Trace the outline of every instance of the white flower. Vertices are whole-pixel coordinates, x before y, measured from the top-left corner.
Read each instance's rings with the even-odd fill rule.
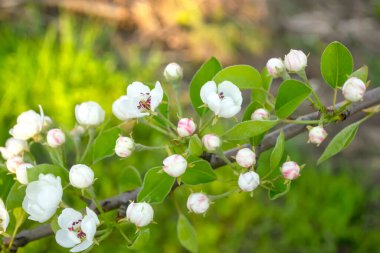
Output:
[[[98,103],[92,101],[88,101],[75,106],[75,116],[78,123],[83,126],[90,127],[95,127],[101,124],[104,120],[105,116],[105,112],[102,108]]]
[[[344,84],[342,90],[344,96],[346,100],[353,102],[357,102],[361,100],[362,100],[366,90],[366,86],[364,82],[358,78],[354,77],[350,77]]]
[[[22,184],[27,185],[28,183],[27,170],[33,168],[33,165],[29,163],[21,163],[23,164],[19,165],[16,171],[16,176],[18,181]]]
[[[269,59],[266,65],[268,72],[272,77],[276,78],[281,76],[281,75],[285,70],[285,66],[283,62],[280,58],[273,58]]]
[[[289,162],[285,162],[280,169],[282,174],[285,179],[292,180],[296,179],[300,174],[300,168],[298,164],[292,161],[287,161]]]
[[[260,183],[260,179],[258,174],[257,173],[253,171],[250,171],[243,174],[240,174],[238,181],[238,184],[241,190],[246,192],[250,192],[257,188],[258,187]]]
[[[251,120],[268,120],[270,115],[268,111],[267,110],[263,108],[260,108],[256,110],[252,113],[251,118]]]
[[[77,188],[82,189],[86,188],[92,185],[94,181],[94,173],[91,168],[86,165],[82,164],[77,164],[73,166],[72,166],[69,172],[69,177],[71,185]]]
[[[26,195],[23,201],[22,206],[25,211],[30,215],[29,219],[42,223],[46,221],[52,217],[55,213],[61,201],[63,192],[60,177],[56,177],[51,174],[43,175],[45,174],[39,174],[39,180],[29,183],[26,189]]]
[[[10,130],[10,134],[17,139],[23,140],[27,140],[36,136],[42,131],[44,123],[44,118],[43,113],[41,108],[41,115],[32,110],[27,111],[20,114],[17,119],[17,124]]]
[[[49,146],[55,148],[60,146],[65,143],[65,136],[64,132],[60,129],[55,128],[57,129],[52,129],[48,131],[47,136],[47,142]]]
[[[241,166],[245,168],[249,168],[250,167],[256,163],[256,155],[251,149],[247,148],[243,148],[238,151],[236,155],[236,162]]]
[[[182,79],[183,73],[182,67],[178,64],[173,62],[174,63],[170,63],[165,67],[164,74],[165,79],[169,82],[176,81]]]
[[[297,72],[303,70],[307,65],[307,56],[300,50],[295,50],[291,49],[289,53],[286,55],[284,60],[286,69],[291,72]]]
[[[215,135],[211,134],[208,134],[202,137],[202,143],[206,150],[210,152],[216,151],[220,146],[221,145],[221,141],[219,137]]]
[[[58,224],[61,228],[56,232],[55,239],[59,245],[65,248],[71,248],[70,252],[78,252],[83,251],[90,247],[94,243],[94,238],[97,228],[100,223],[96,213],[87,207],[86,208],[86,215],[84,216],[79,212],[71,208],[65,208],[59,216],[58,219]]]
[[[4,204],[3,200],[1,198],[0,200],[0,234],[4,233],[6,230],[8,226],[10,220],[9,215]]]
[[[20,165],[24,163],[23,158],[19,156],[18,156],[10,158],[6,162],[6,166],[9,172],[14,173],[16,173],[17,169]]]
[[[309,130],[309,142],[316,144],[317,144],[318,147],[324,140],[327,136],[328,135],[325,129],[321,126],[317,126],[312,128]]]
[[[187,163],[186,159],[183,156],[176,154],[168,157],[163,160],[163,165],[164,163],[163,169],[167,174],[173,177],[178,177],[185,173],[187,167]]]
[[[205,213],[208,209],[210,205],[210,203],[209,199],[206,194],[200,193],[191,193],[187,201],[187,207],[190,212],[195,212],[193,213],[200,214]]]
[[[135,203],[133,202],[129,204],[129,205],[126,212],[126,216],[127,220],[134,224],[138,227],[142,227],[146,226],[152,222],[154,214],[154,212],[153,208],[149,204],[145,202],[141,203]]]
[[[142,117],[147,116],[156,109],[161,102],[163,98],[163,91],[160,82],[157,81],[154,89],[150,90],[149,87],[140,82],[134,82],[127,87],[127,95],[121,97],[113,103],[112,108],[113,114],[120,120],[125,121],[129,119]]]
[[[135,148],[135,144],[133,139],[132,138],[120,136],[116,141],[115,150],[116,155],[123,158],[128,157],[131,155]]]
[[[5,146],[6,147],[0,147],[0,152],[1,152],[4,159],[7,160],[13,157],[21,155],[24,151],[28,151],[29,150],[27,142],[25,140],[21,140],[14,138],[10,138],[6,141]]]
[[[181,137],[185,137],[190,136],[194,133],[196,129],[196,125],[192,119],[190,118],[183,118],[179,120],[177,127],[177,131],[179,136]]]
[[[217,116],[225,118],[230,118],[236,115],[241,110],[242,100],[242,96],[241,92],[237,86],[232,83],[228,81],[223,81],[217,86],[214,81],[209,81],[202,86],[200,93],[201,98],[204,104],[206,104]]]

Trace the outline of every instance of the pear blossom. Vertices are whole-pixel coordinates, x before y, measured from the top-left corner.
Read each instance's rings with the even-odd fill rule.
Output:
[[[130,119],[144,117],[150,115],[158,106],[161,102],[163,98],[163,90],[161,86],[160,82],[157,81],[154,89],[150,90],[149,87],[140,82],[134,82],[127,87],[127,95],[122,96],[113,103],[112,107],[112,111],[115,116],[120,120],[125,121]]]
[[[17,156],[22,155],[24,151],[28,151],[29,150],[27,142],[24,140],[17,139],[12,137],[7,140],[5,144],[5,147],[0,147],[0,151],[4,159],[7,160],[13,157]]]
[[[9,172],[14,173],[16,173],[17,169],[20,165],[24,163],[23,158],[19,156],[16,156],[11,158],[6,161],[6,166]]]
[[[190,212],[195,212],[193,213],[200,214],[205,213],[208,209],[210,205],[210,201],[206,194],[200,193],[191,193],[188,198],[187,203],[187,207]]]
[[[324,140],[327,136],[328,135],[325,129],[321,126],[318,126],[310,128],[309,133],[309,142],[312,143],[317,144],[318,147]]]
[[[196,125],[192,119],[190,118],[183,118],[179,120],[177,127],[177,131],[179,136],[182,137],[192,136],[196,129]]]
[[[103,123],[105,116],[105,112],[102,108],[98,103],[92,101],[88,101],[75,106],[75,116],[78,123],[83,126],[88,127],[95,127]]]
[[[135,143],[133,139],[128,137],[121,136],[116,140],[115,151],[116,155],[123,158],[128,157],[131,155],[135,148]]]
[[[270,116],[269,112],[265,109],[264,108],[260,108],[256,110],[252,113],[251,118],[251,120],[268,120]]]
[[[95,212],[87,207],[86,208],[86,215],[83,216],[81,213],[71,208],[65,208],[59,216],[58,219],[58,224],[60,228],[55,235],[56,240],[59,245],[65,248],[71,248],[70,252],[80,252],[85,250],[89,248],[94,242],[94,237],[96,233],[97,227],[100,223],[98,218]]]
[[[187,163],[186,159],[182,156],[177,154],[173,155],[172,155],[164,159],[163,164],[164,164],[163,169],[167,174],[173,177],[178,177],[185,173],[187,167]]]
[[[6,230],[8,226],[10,219],[9,215],[4,204],[3,200],[1,198],[0,200],[0,234],[4,233]]]
[[[208,134],[202,137],[202,143],[206,150],[210,152],[216,151],[221,145],[221,141],[219,137],[215,135],[211,134]]]
[[[33,164],[27,163],[21,163],[23,164],[19,165],[16,171],[16,177],[18,181],[22,184],[27,185],[28,183],[27,170],[32,168],[34,167]]]
[[[299,165],[295,162],[291,161],[288,161],[284,163],[280,169],[282,174],[285,179],[292,180],[296,179],[300,174],[300,169]]]
[[[251,171],[241,174],[240,175],[238,180],[238,184],[241,190],[246,192],[250,192],[257,188],[258,187],[260,183],[260,179],[258,174],[257,173],[253,171]]]
[[[73,166],[72,166],[69,172],[69,176],[70,182],[71,185],[77,188],[82,189],[86,188],[92,185],[94,181],[94,173],[91,168],[86,165],[82,164],[77,164]]]
[[[29,219],[42,223],[50,219],[55,213],[61,201],[63,193],[61,182],[61,178],[55,176],[51,174],[40,174],[39,179],[28,184],[26,190],[26,194],[22,204],[23,209],[30,215]]]
[[[22,140],[27,140],[36,136],[43,130],[44,122],[44,116],[41,107],[41,114],[39,114],[32,110],[27,111],[20,114],[17,119],[17,122],[10,131],[10,133],[14,138]]]
[[[363,99],[366,90],[366,86],[364,82],[358,78],[354,77],[351,77],[345,82],[342,88],[342,91],[344,96],[346,100],[353,102],[357,102]]]
[[[47,136],[47,142],[49,146],[55,148],[60,146],[64,144],[65,142],[65,135],[63,131],[60,129],[56,128],[48,131]]]
[[[281,75],[285,70],[285,66],[283,62],[280,58],[273,58],[269,59],[266,65],[268,72],[272,77],[276,78],[281,76]]]
[[[126,211],[126,216],[127,220],[134,224],[138,227],[142,227],[146,226],[152,222],[154,214],[154,211],[150,204],[149,204],[145,202],[139,203],[135,203],[133,202],[128,205],[128,207]]]
[[[178,64],[173,62],[174,63],[170,63],[165,67],[164,74],[165,79],[169,82],[176,81],[182,79],[183,73],[182,67]]]
[[[297,50],[291,49],[289,53],[286,55],[284,60],[286,69],[291,72],[298,72],[304,69],[307,65],[307,57],[305,53],[300,50]]]
[[[230,118],[236,115],[241,110],[242,100],[242,96],[241,92],[238,87],[229,81],[224,81],[217,85],[214,81],[207,81],[202,87],[200,92],[200,96],[204,104],[205,104],[218,116],[224,118]]]
[[[238,151],[236,155],[236,162],[241,166],[245,168],[249,168],[250,167],[256,163],[256,155],[251,149],[247,148],[243,148]]]

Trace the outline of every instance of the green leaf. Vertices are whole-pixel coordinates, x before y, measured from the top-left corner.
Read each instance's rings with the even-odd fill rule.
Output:
[[[225,139],[230,140],[242,140],[252,138],[266,132],[267,131],[279,123],[278,122],[277,120],[270,120],[256,121],[248,120],[250,121],[245,121],[237,124],[230,129],[225,132],[223,136]]]
[[[319,159],[317,163],[318,165],[324,161],[335,155],[340,152],[347,147],[348,147],[354,138],[359,128],[361,122],[356,122],[346,127],[335,136],[330,142]]]
[[[200,139],[196,133],[195,135],[194,135],[190,137],[188,151],[189,149],[189,155],[195,156],[199,156],[202,155],[203,151],[203,148],[202,143]]]
[[[6,203],[5,204],[8,210],[11,210],[18,207],[21,207],[22,205],[23,200],[25,196],[25,193],[26,187],[22,185],[18,182],[15,182],[10,190],[8,195],[6,199]]]
[[[363,81],[364,83],[367,82],[368,74],[368,67],[365,65],[363,66],[352,73],[350,77],[356,77]]]
[[[292,114],[297,108],[311,93],[311,89],[302,82],[297,80],[285,80],[281,85],[278,92],[276,101],[275,106],[276,115],[280,118],[286,118]]]
[[[284,195],[289,192],[291,184],[291,182],[287,182],[285,185],[285,180],[278,180],[274,182],[274,187],[272,188],[268,191],[268,195],[269,199],[274,200]]]
[[[127,167],[122,169],[120,174],[118,177],[117,181],[118,181],[117,185],[120,193],[123,192],[136,189],[136,188],[140,187],[142,183],[141,176],[139,172],[135,167],[131,166],[127,166]]]
[[[38,180],[40,174],[52,174],[55,176],[59,176],[61,179],[61,183],[66,182],[68,182],[68,171],[60,166],[48,164],[41,164],[33,167],[27,170],[27,175],[29,183],[30,182]]]
[[[200,96],[200,92],[201,88],[207,81],[211,81],[215,74],[219,72],[222,68],[221,64],[219,62],[216,58],[213,57],[203,64],[193,77],[190,83],[189,88],[189,92],[191,101],[194,108],[199,115],[203,115],[208,110],[205,108],[200,108],[200,107],[203,103]]]
[[[262,88],[262,84],[261,77],[260,73],[254,68],[248,65],[235,65],[223,69],[216,74],[213,79],[217,84],[223,81],[230,81],[241,89],[245,89]]]
[[[118,128],[112,128],[107,130],[106,130],[102,133],[96,138],[92,147],[92,158],[94,163],[95,163],[107,157],[114,155],[114,149],[116,141],[120,134],[120,129]]]
[[[269,91],[273,80],[273,78],[268,72],[267,68],[265,67],[264,67],[261,73],[262,85],[263,88],[267,91]]]
[[[353,58],[350,52],[344,45],[337,41],[334,41],[327,46],[324,51],[321,58],[321,72],[324,80],[328,84],[333,88],[341,87],[353,70]]]
[[[281,131],[277,139],[276,144],[271,154],[270,161],[270,168],[272,169],[276,169],[278,166],[279,165],[284,153],[285,143],[285,138],[284,133],[285,132]]]
[[[175,178],[170,176],[162,171],[162,166],[161,166],[150,169],[145,175],[142,188],[137,198],[138,202],[142,202],[145,201],[151,203],[162,203],[171,190],[172,187],[175,181]]]
[[[15,182],[13,176],[10,174],[9,174],[8,170],[0,170],[0,187],[1,185],[0,198],[5,200],[10,190]]]
[[[134,241],[128,248],[132,250],[138,250],[142,249],[146,245],[150,238],[150,229],[146,228],[145,229],[141,229],[138,233],[138,234],[135,240]]]
[[[186,172],[182,175],[181,180],[186,184],[190,185],[194,185],[208,183],[214,181],[217,177],[210,164],[206,161],[202,159],[195,157],[191,157],[191,156],[187,159],[189,164],[192,164],[192,167],[187,167]]]
[[[177,226],[177,235],[181,245],[189,251],[193,253],[199,252],[198,251],[198,244],[196,232],[195,230],[188,219],[182,214],[180,214],[178,219]]]

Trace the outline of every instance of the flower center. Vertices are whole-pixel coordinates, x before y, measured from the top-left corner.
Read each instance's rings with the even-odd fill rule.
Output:
[[[68,230],[76,233],[78,238],[82,240],[86,237],[86,235],[82,230],[80,224],[81,226],[82,219],[78,219],[80,220],[75,221],[70,225],[72,226],[68,228]]]
[[[225,97],[223,92],[221,92],[218,94],[220,99],[224,99],[224,97]]]
[[[144,98],[140,100],[138,106],[136,107],[140,110],[145,110],[150,111],[151,107],[151,98],[150,93],[141,93],[141,94]]]

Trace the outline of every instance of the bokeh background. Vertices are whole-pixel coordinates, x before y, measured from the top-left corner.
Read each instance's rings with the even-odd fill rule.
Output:
[[[45,0],[37,1],[15,0],[0,0],[0,144],[8,138],[7,132],[20,112],[42,105],[46,113],[67,130],[75,126],[74,105],[90,99],[99,102],[111,118],[111,103],[122,94],[128,84],[135,80],[150,83],[163,79],[162,72],[165,65],[173,60],[184,67],[184,82],[181,93],[181,101],[188,106],[188,114],[192,114],[187,89],[189,81],[202,62],[212,56],[219,58],[224,66],[240,63],[249,64],[261,70],[269,57],[283,57],[291,47],[310,53],[307,71],[326,104],[330,104],[332,93],[322,82],[319,71],[319,59],[324,47],[333,40],[342,41],[354,55],[355,69],[367,63],[372,87],[380,84],[380,2],[375,0],[291,0],[234,0]],[[324,145],[318,148],[307,144],[305,133],[286,144],[286,149],[293,159],[307,165],[301,176],[292,186],[292,190],[283,198],[273,201],[268,200],[266,192],[259,189],[252,199],[246,194],[239,194],[217,201],[210,209],[206,217],[188,215],[198,234],[200,252],[380,252],[380,117],[376,116],[362,126],[354,143],[337,157],[316,167],[316,160],[323,150]],[[152,226],[151,240],[141,252],[187,252],[180,245],[176,237],[177,213],[174,202],[185,212],[185,199],[189,189],[179,189],[173,196],[155,208],[157,224]],[[103,182],[96,184],[100,199],[122,191],[115,186],[125,165],[135,165],[141,173],[160,163],[164,154],[143,153],[121,161],[110,159],[95,166],[94,171]],[[50,237],[30,244],[18,252],[66,252]],[[122,237],[115,233],[91,252],[128,252]],[[146,144],[160,143],[163,137],[142,128],[134,133],[137,139]],[[205,186],[205,191],[217,194],[228,189],[222,180]],[[330,137],[345,124],[329,127]],[[275,94],[278,82],[272,87]]]

